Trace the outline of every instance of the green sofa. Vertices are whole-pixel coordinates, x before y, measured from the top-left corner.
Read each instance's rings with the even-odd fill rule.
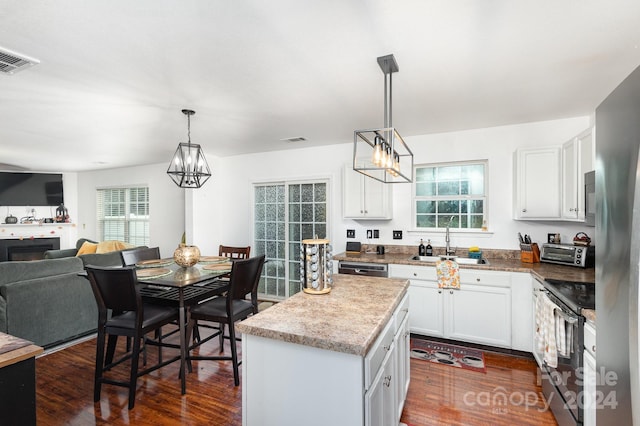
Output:
[[[122,258],[120,252],[122,251],[112,251],[114,252],[102,253],[94,253],[81,255],[77,257],[81,259],[84,266],[91,265],[104,267],[113,266],[122,266]],[[67,258],[76,256],[76,254],[85,241],[92,243],[96,243],[98,242],[83,238],[77,240],[75,249],[48,250],[44,254],[44,259],[56,259]]]
[[[48,348],[96,331],[98,314],[96,302],[89,281],[81,275],[84,271],[83,261],[75,256],[66,258],[31,261],[16,261],[0,262],[0,331],[15,336],[34,342],[38,346]]]

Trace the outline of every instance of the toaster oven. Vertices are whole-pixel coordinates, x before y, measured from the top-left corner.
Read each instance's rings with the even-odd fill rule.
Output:
[[[587,246],[563,244],[554,244],[548,243],[542,245],[540,260],[542,262],[552,263],[585,268],[595,267],[595,246]]]

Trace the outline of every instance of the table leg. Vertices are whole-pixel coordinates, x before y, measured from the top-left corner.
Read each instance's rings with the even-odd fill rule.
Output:
[[[181,393],[183,396],[186,392],[186,376],[185,367],[187,355],[187,351],[186,332],[185,328],[186,324],[186,315],[184,303],[184,295],[183,288],[179,288],[179,323],[180,345],[180,356],[181,354],[180,364]]]

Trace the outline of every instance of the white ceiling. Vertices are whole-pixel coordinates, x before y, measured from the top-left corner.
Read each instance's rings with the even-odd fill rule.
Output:
[[[10,76],[0,76],[0,162],[39,171],[76,171],[168,162],[179,141],[186,141],[186,117],[179,111],[185,107],[197,111],[191,122],[191,142],[200,143],[207,154],[221,156],[353,141],[353,130],[383,126],[383,75],[375,59],[393,52],[401,70],[393,76],[393,124],[405,136],[588,115],[640,62],[640,1],[630,0],[448,0],[326,0],[322,1],[278,0],[90,0],[0,0],[0,46],[39,59],[41,64]],[[304,136],[309,142],[286,143],[279,139]]]

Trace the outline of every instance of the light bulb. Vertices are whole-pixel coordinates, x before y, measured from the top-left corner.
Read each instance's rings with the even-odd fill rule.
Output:
[[[372,158],[372,161],[374,165],[379,166],[381,162],[382,154],[382,152],[379,144],[375,144],[374,150]]]

